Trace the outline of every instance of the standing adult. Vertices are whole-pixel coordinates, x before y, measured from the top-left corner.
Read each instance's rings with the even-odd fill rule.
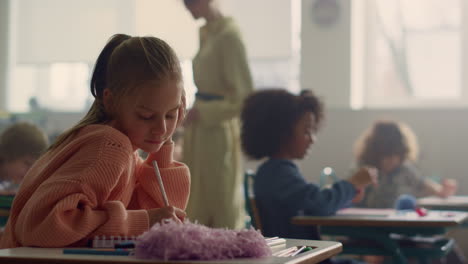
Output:
[[[248,64],[246,51],[238,27],[232,18],[223,15],[216,0],[184,0],[185,5],[195,19],[204,19],[206,23],[199,29],[200,44],[198,52],[193,60],[193,69],[194,81],[198,89],[194,105],[187,116],[184,134],[184,159],[191,171],[191,193],[187,210],[188,217],[210,227],[243,228],[245,223],[244,202],[241,186],[243,174],[240,144],[240,125],[239,116],[244,99],[253,89],[253,84]]]

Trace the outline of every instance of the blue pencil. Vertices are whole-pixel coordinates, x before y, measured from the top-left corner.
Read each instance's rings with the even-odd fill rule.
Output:
[[[123,255],[127,256],[130,255],[131,251],[127,250],[119,249],[64,249],[62,254],[71,254],[90,255]]]

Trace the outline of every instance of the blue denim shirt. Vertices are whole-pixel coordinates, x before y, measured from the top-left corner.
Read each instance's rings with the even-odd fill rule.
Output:
[[[307,239],[319,240],[320,238],[317,227],[313,226],[299,226],[291,224],[291,218],[301,213],[307,215],[324,216],[333,215],[337,210],[347,207],[356,194],[356,190],[350,182],[342,180],[335,183],[329,188],[320,189],[318,185],[306,181],[295,164],[288,160],[270,159],[261,165],[257,171],[254,182],[254,192],[257,205],[263,230],[263,235],[268,236],[276,236],[288,238]]]

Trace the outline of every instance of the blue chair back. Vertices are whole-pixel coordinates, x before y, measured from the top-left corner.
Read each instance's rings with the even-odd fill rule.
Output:
[[[247,227],[248,227],[252,226],[256,229],[262,231],[260,218],[259,213],[256,204],[255,197],[253,191],[253,186],[255,175],[255,173],[251,170],[247,170],[244,175],[244,182],[243,182],[245,201],[245,206],[247,214],[250,216],[250,226],[248,224]]]

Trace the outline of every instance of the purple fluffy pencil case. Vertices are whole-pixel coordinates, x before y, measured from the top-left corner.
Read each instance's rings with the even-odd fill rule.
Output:
[[[135,249],[135,257],[142,259],[183,260],[218,260],[238,258],[258,258],[271,256],[271,250],[260,232],[253,229],[233,230],[215,228],[211,228],[198,224],[187,221],[182,224],[171,221],[163,224],[156,224],[148,231],[137,238]]]

